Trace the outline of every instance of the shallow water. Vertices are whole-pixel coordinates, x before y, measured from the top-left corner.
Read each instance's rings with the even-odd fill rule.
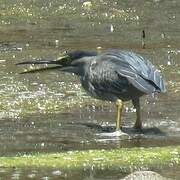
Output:
[[[180,22],[180,16],[179,12],[180,4],[179,0],[167,1],[158,0],[142,1],[92,1],[91,6],[85,6],[82,1],[70,1],[66,2],[53,0],[44,2],[40,0],[35,2],[32,6],[22,0],[20,4],[15,1],[4,1],[1,6],[0,47],[0,155],[14,155],[19,153],[40,152],[57,152],[71,150],[98,149],[102,148],[107,149],[112,148],[142,146],[144,147],[155,146],[178,145],[180,141],[180,71],[179,67],[180,49],[180,40],[179,36]],[[136,135],[130,140],[121,140],[116,137],[107,137],[98,135],[105,131],[111,131],[115,124],[115,111],[113,103],[99,101],[87,96],[81,86],[78,78],[69,74],[53,71],[49,73],[18,75],[23,69],[15,66],[14,64],[28,59],[33,59],[42,58],[51,59],[57,57],[61,53],[67,50],[82,49],[95,50],[99,46],[106,48],[116,48],[131,49],[150,59],[162,72],[166,80],[167,86],[167,93],[153,97],[149,96],[143,97],[141,102],[142,106],[143,122],[146,130],[144,135]],[[96,179],[117,179],[125,175],[118,172],[83,172],[82,176],[80,172],[69,173],[61,173],[61,170],[52,169],[48,171],[45,169],[2,169],[0,171],[0,176],[7,179],[53,179],[57,178]],[[135,115],[133,111],[131,103],[127,102],[123,115],[123,125],[125,130],[133,126]],[[174,167],[165,171],[155,170],[168,177],[179,179],[180,173],[178,168]],[[141,44],[141,31],[144,29],[146,33],[146,49],[142,49]]]

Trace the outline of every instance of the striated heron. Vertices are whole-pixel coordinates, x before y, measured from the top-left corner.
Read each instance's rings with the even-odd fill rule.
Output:
[[[63,55],[55,60],[51,60],[27,61],[19,63],[16,65],[33,64],[52,64],[56,66],[38,69],[30,70],[21,73],[29,73],[38,72],[50,69],[58,69],[62,71],[73,73],[80,76],[81,83],[85,90],[92,96],[99,99],[104,100],[111,101],[115,102],[117,108],[116,125],[116,130],[121,130],[121,117],[123,106],[123,101],[127,101],[132,100],[133,105],[136,109],[136,114],[137,116],[134,128],[138,129],[142,129],[142,123],[140,113],[140,97],[145,94],[149,94],[157,92],[165,92],[165,85],[164,81],[159,72],[154,66],[151,62],[139,55],[134,52],[116,49],[109,49],[99,53],[92,51],[76,51],[68,52]]]

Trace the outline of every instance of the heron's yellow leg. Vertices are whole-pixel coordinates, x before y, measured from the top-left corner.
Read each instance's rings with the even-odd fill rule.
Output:
[[[116,121],[116,130],[120,130],[122,126],[121,125],[121,120],[123,105],[123,101],[119,99],[116,101],[117,112]]]
[[[137,118],[134,126],[135,129],[142,129],[142,123],[141,119],[140,106],[137,106],[136,109],[136,114]]]
[[[132,101],[134,106],[136,109],[136,117],[137,115],[136,120],[134,127],[136,129],[142,129],[141,113],[140,104],[140,100],[138,97],[137,99],[133,99]]]

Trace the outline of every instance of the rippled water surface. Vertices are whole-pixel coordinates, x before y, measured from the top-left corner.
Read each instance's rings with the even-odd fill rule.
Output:
[[[166,0],[132,1],[110,1],[106,0],[85,2],[76,0],[66,1],[51,0],[25,1],[3,1],[0,5],[0,155],[14,155],[20,153],[45,152],[58,152],[70,150],[99,149],[107,149],[121,147],[141,147],[175,145],[180,144],[180,62],[180,30],[180,2],[176,0],[170,1]],[[19,75],[23,69],[15,66],[15,63],[30,59],[44,58],[49,59],[55,58],[65,51],[78,49],[95,50],[99,46],[103,48],[114,48],[131,49],[150,59],[162,72],[166,80],[167,88],[167,93],[153,97],[149,96],[143,97],[141,101],[142,107],[142,116],[145,129],[145,134],[132,139],[122,141],[117,138],[100,136],[102,132],[113,129],[115,125],[115,109],[113,103],[99,101],[87,96],[80,84],[78,77],[69,74],[53,71],[42,73]],[[126,175],[116,172],[78,172],[64,173],[57,169],[32,169],[28,168],[16,169],[0,168],[0,177],[7,179],[57,179],[61,178],[78,179],[117,179]],[[127,101],[123,115],[123,126],[127,128],[133,126],[135,115],[131,103]],[[165,176],[173,178],[180,179],[180,169],[175,167],[158,172]],[[141,48],[141,33],[143,29],[146,33],[146,49]]]

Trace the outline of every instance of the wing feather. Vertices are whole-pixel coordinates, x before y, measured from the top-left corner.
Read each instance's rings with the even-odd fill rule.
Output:
[[[162,77],[159,72],[150,61],[135,53],[128,51],[113,49],[114,50],[109,50],[105,51],[101,54],[103,60],[113,64],[110,66],[114,66],[115,70],[122,76],[127,78],[131,84],[133,84],[136,88],[145,93],[161,92],[165,92],[166,91],[163,78]]]

